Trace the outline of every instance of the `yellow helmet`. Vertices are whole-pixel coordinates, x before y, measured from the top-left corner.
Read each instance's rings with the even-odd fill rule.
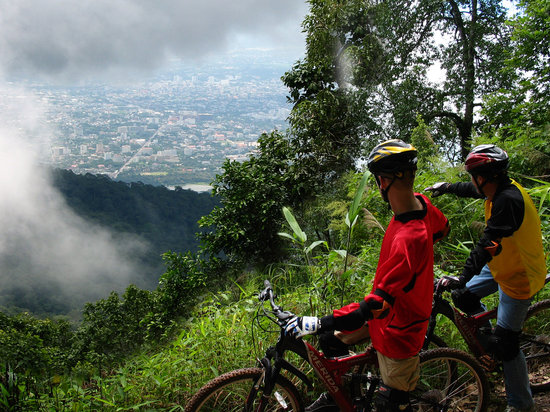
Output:
[[[393,174],[401,171],[410,170],[416,170],[417,166],[417,150],[411,145],[399,139],[393,139],[381,143],[372,150],[367,161],[367,165],[372,174],[384,173]]]

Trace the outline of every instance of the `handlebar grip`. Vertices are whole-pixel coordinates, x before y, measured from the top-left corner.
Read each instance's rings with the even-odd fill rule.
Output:
[[[269,281],[268,280],[264,280],[264,288],[259,294],[259,300],[262,301],[271,300],[273,296],[273,290],[271,285]]]

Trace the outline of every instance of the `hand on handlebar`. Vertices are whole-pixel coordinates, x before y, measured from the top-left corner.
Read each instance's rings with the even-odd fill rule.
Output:
[[[298,338],[308,335],[317,333],[320,327],[320,320],[316,317],[312,317],[308,316],[300,317],[295,316],[290,319],[285,328],[285,334]]]
[[[444,290],[450,290],[459,289],[465,287],[466,283],[466,278],[465,280],[464,276],[460,275],[461,276],[443,276],[439,281],[439,287],[443,289]]]

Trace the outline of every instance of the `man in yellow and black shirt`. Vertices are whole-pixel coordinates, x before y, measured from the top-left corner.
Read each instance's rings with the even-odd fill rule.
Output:
[[[467,259],[461,275],[457,278],[449,277],[445,280],[447,288],[454,289],[453,298],[458,307],[469,313],[478,312],[481,308],[480,299],[499,290],[499,303],[496,327],[490,339],[495,354],[503,361],[503,365],[508,406],[507,411],[534,411],[534,403],[529,385],[527,368],[524,356],[520,349],[518,340],[532,296],[544,286],[546,267],[539,216],[531,199],[523,187],[507,176],[509,160],[506,152],[494,145],[488,144],[475,147],[466,158],[465,167],[471,176],[471,183],[452,183],[441,182],[427,188],[435,197],[447,192],[462,197],[485,198],[485,215],[486,227],[481,238]]]

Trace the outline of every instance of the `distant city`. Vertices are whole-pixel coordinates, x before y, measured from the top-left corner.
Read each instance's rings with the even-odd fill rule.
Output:
[[[295,58],[270,52],[248,51],[219,57],[199,66],[174,61],[169,68],[133,86],[93,85],[73,87],[34,86],[35,92],[50,103],[51,112],[47,114],[48,120],[58,133],[44,155],[44,161],[56,167],[71,170],[79,174],[91,173],[107,175],[116,180],[205,190],[219,172],[225,159],[244,160],[256,149],[258,137],[264,132],[275,130],[286,131],[290,105],[287,100],[288,91],[279,78],[292,67]]]

